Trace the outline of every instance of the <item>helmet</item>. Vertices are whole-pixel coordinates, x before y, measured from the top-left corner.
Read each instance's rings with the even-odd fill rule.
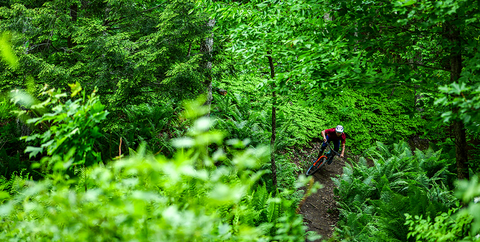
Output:
[[[339,125],[337,127],[336,125],[335,131],[341,133],[345,132],[344,131],[344,130],[343,126]]]

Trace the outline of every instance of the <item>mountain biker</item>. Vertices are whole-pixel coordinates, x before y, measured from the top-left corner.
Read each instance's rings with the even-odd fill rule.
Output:
[[[338,153],[339,150],[340,140],[342,144],[342,148],[340,156],[341,157],[343,158],[344,156],[346,137],[343,126],[339,125],[338,124],[335,128],[327,129],[322,131],[321,133],[323,137],[323,143],[320,149],[319,158],[323,153],[324,151],[327,146],[327,143],[333,141],[334,146],[334,150]],[[333,160],[333,155],[328,159],[328,165],[329,163],[330,165]]]

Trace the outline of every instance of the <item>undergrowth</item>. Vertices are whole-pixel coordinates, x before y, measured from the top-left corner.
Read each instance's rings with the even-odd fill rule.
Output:
[[[362,90],[345,87],[334,94],[327,93],[323,96],[312,96],[305,90],[291,90],[288,96],[279,96],[277,102],[277,149],[289,149],[295,147],[309,147],[314,139],[319,138],[322,130],[334,127],[339,124],[344,125],[347,138],[347,149],[351,154],[360,155],[377,142],[392,143],[402,140],[406,141],[411,137],[425,133],[428,129],[427,121],[414,112],[414,97],[408,88],[398,88],[393,93],[371,90]],[[214,95],[214,107],[212,113],[214,117],[218,118],[218,127],[228,132],[228,137],[241,139],[252,138],[252,144],[267,143],[271,135],[271,97],[268,93],[262,96],[256,90],[262,83],[261,79],[243,77],[226,79],[216,85],[229,91],[226,96]],[[407,104],[404,100],[413,100]]]
[[[334,179],[336,186],[335,193],[339,198],[340,219],[335,233],[337,238],[352,241],[411,241],[407,237],[409,228],[406,224],[406,218],[405,213],[415,216],[421,216],[433,219],[439,213],[445,212],[458,205],[458,200],[448,188],[448,183],[455,174],[448,171],[447,160],[441,158],[440,151],[434,152],[431,148],[424,152],[417,149],[414,154],[406,142],[400,142],[390,147],[379,142],[376,147],[369,149],[368,153],[373,162],[372,166],[368,165],[367,160],[363,157],[358,161],[352,161],[352,165],[345,164],[343,175]]]
[[[287,182],[291,184],[275,195],[260,178],[268,171],[260,168],[269,162],[269,149],[263,145],[231,149],[232,154],[227,154],[223,148],[223,132],[212,129],[213,122],[205,116],[204,98],[190,103],[181,118],[196,118],[185,137],[174,139],[175,154],[170,158],[160,155],[154,155],[147,151],[144,144],[136,151],[131,150],[130,155],[106,164],[98,163],[82,168],[75,179],[69,179],[65,174],[68,167],[62,166],[62,161],[58,161],[60,165],[52,164],[56,169],[42,181],[29,181],[19,193],[14,194],[0,205],[0,214],[2,218],[0,240],[65,241],[109,241],[113,240],[177,241],[304,241],[307,236],[301,215],[296,213],[296,190],[308,181],[305,177]],[[216,143],[218,148],[213,152],[208,152],[207,146]],[[292,172],[293,166],[281,167],[284,172]],[[11,189],[10,183],[4,182],[4,189]],[[313,192],[320,186],[317,184],[307,192]],[[233,142],[226,142],[227,146]]]

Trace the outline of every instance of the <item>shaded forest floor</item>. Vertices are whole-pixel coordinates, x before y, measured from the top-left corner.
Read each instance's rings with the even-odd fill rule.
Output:
[[[305,224],[308,226],[308,231],[315,231],[323,237],[317,242],[328,240],[332,235],[339,219],[339,212],[336,204],[334,192],[335,186],[332,180],[335,177],[342,174],[345,163],[345,159],[341,159],[336,157],[330,165],[327,164],[313,175],[313,179],[324,186],[306,199],[300,207],[300,213],[303,215]],[[311,158],[318,155],[320,143],[318,142],[313,144],[313,148],[300,151],[302,152],[297,152],[293,160],[297,165],[304,166],[309,163]]]

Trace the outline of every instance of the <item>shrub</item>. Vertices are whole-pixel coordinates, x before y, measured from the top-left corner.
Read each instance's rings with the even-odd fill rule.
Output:
[[[212,153],[207,152],[207,145],[214,143],[220,146],[223,142],[223,132],[211,130],[212,122],[204,114],[203,100],[196,100],[183,115],[187,118],[198,117],[185,137],[177,139],[173,143],[177,150],[172,158],[150,155],[143,146],[128,157],[114,161],[105,166],[100,163],[84,169],[85,177],[76,183],[65,179],[61,172],[57,172],[51,177],[39,182],[28,181],[27,188],[10,199],[0,207],[1,222],[0,227],[0,240],[65,241],[225,241],[304,241],[306,233],[301,215],[295,213],[296,204],[287,197],[294,191],[286,189],[276,197],[272,197],[264,185],[256,184],[265,171],[258,171],[259,167],[268,161],[268,148],[260,146],[241,149],[234,153],[227,165],[215,166],[216,162],[228,159],[223,150],[219,149]],[[306,185],[307,180],[304,176],[294,188]]]
[[[405,213],[433,218],[440,212],[446,212],[453,207],[457,200],[445,185],[449,176],[455,176],[447,170],[446,161],[440,158],[440,152],[424,151],[416,150],[414,155],[406,142],[401,142],[390,147],[380,143],[368,150],[373,163],[372,167],[368,165],[366,158],[360,158],[359,162],[352,161],[352,165],[347,164],[344,168],[343,176],[333,179],[338,188],[334,192],[339,198],[340,219],[336,233],[339,238],[349,238],[355,241],[370,240],[395,241],[407,241],[408,228],[405,224]]]
[[[42,166],[47,172],[51,170],[67,170],[72,174],[75,167],[79,165],[89,166],[100,161],[100,151],[95,151],[94,146],[96,139],[102,135],[98,126],[101,121],[105,119],[108,113],[95,95],[95,90],[89,97],[82,91],[82,97],[75,99],[68,99],[66,93],[59,89],[49,89],[46,85],[40,95],[46,96],[46,100],[30,107],[37,112],[39,117],[31,118],[27,120],[27,124],[32,124],[37,128],[32,134],[22,137],[26,142],[37,141],[41,146],[27,146],[25,152],[30,154],[30,157],[34,157],[38,154],[46,153],[37,166]],[[76,96],[81,90],[81,86],[77,83],[71,85],[71,97]],[[27,114],[27,110],[17,111],[18,116]],[[14,96],[14,100],[19,101],[19,98]]]

